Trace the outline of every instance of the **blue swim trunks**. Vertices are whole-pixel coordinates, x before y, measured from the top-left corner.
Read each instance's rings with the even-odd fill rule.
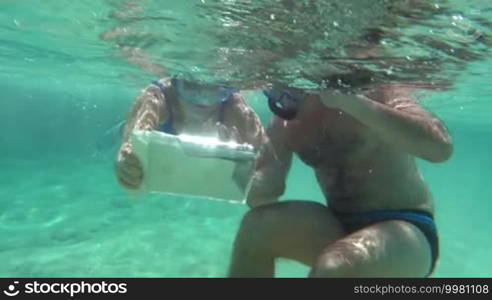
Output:
[[[419,210],[379,210],[367,212],[355,213],[349,213],[339,212],[332,210],[335,215],[342,224],[345,230],[350,233],[378,222],[393,220],[401,220],[406,221],[414,225],[422,231],[429,243],[431,249],[432,261],[429,273],[426,276],[430,276],[434,270],[439,254],[439,244],[438,235],[433,215],[428,212]]]

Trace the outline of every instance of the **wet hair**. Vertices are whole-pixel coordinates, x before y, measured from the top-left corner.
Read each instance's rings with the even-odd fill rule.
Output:
[[[362,88],[370,84],[374,81],[375,72],[365,69],[355,68],[347,72],[331,74],[323,77],[322,82],[323,86],[327,88],[331,88],[339,90],[347,90],[355,88]]]

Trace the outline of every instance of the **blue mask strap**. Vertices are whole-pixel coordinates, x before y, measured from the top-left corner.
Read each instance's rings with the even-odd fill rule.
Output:
[[[221,87],[219,93],[220,102],[220,106],[219,117],[218,122],[223,124],[224,122],[224,114],[225,114],[224,110],[225,105],[232,95],[236,93],[239,93],[239,90],[234,88],[226,87]]]
[[[221,103],[227,102],[230,97],[234,94],[239,92],[239,90],[234,88],[228,87],[221,87],[219,93],[219,99]]]

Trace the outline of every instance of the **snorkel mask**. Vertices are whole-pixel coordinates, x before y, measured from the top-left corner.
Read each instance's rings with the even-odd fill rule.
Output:
[[[198,106],[212,106],[221,103],[225,102],[235,93],[239,92],[238,90],[230,87],[225,87],[219,86],[215,87],[211,86],[207,86],[199,83],[192,83],[182,79],[174,78],[172,80],[172,84],[175,88],[177,92],[178,98],[189,103],[194,104]]]
[[[264,95],[267,97],[270,110],[276,115],[281,118],[285,120],[291,120],[295,119],[298,113],[301,104],[304,97],[295,94],[284,90],[279,90],[271,88],[263,90]]]

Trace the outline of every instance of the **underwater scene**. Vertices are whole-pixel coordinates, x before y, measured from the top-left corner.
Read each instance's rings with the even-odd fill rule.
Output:
[[[374,86],[391,83],[415,86],[418,103],[442,121],[452,137],[453,155],[439,164],[417,157],[417,164],[434,200],[434,216],[439,235],[439,256],[433,277],[492,277],[492,184],[492,160],[490,154],[492,144],[492,2],[484,0],[389,1],[241,0],[124,0],[80,1],[2,0],[0,5],[0,277],[224,277],[228,275],[235,238],[244,217],[250,209],[245,203],[212,200],[183,194],[136,193],[123,187],[116,174],[118,152],[129,125],[129,115],[137,98],[155,80],[175,76],[202,86],[234,86],[266,129],[275,115],[263,90],[267,86],[282,86],[315,94],[325,89],[327,81],[346,94],[362,93]],[[325,204],[325,196],[312,167],[295,154],[280,200],[299,199]],[[311,267],[291,259],[277,258],[276,277],[307,277]],[[191,177],[202,172],[200,165],[176,159]],[[219,180],[219,173],[211,175],[201,183],[206,190]],[[345,81],[347,74],[357,73],[360,80]],[[382,184],[376,188],[383,192],[391,186]]]

